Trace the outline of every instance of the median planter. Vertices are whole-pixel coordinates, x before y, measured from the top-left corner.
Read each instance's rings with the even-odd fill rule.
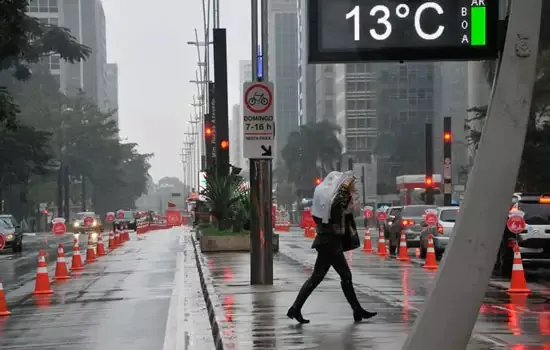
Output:
[[[238,233],[233,235],[209,235],[199,234],[200,248],[202,252],[250,252],[250,235],[247,233],[240,234]],[[279,234],[273,234],[273,252],[279,252]]]

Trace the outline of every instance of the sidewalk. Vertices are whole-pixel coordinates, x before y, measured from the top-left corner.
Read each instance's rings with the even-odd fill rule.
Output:
[[[199,252],[199,256],[206,281],[212,285],[210,296],[213,302],[225,349],[289,349],[372,349],[397,350],[401,348],[415,319],[415,313],[405,307],[389,303],[358,290],[358,296],[365,309],[378,311],[379,315],[371,320],[357,324],[353,323],[352,312],[341,291],[338,278],[331,272],[309,299],[303,310],[304,317],[310,319],[313,323],[306,325],[300,325],[286,317],[287,308],[291,305],[300,287],[311,272],[309,267],[298,262],[287,254],[277,254],[274,258],[274,274],[275,278],[273,286],[253,286],[249,284],[250,262],[248,253],[231,253],[203,254]],[[468,350],[486,350],[499,348],[478,340],[472,340]],[[281,251],[287,251],[289,247],[283,235]]]
[[[517,349],[548,349],[540,344],[550,345],[550,312],[549,301],[546,297],[535,294],[519,302],[511,298],[493,283],[488,288],[478,321],[474,330],[474,338],[508,348]],[[381,258],[373,254],[367,254],[359,250],[347,254],[353,272],[354,282],[358,288],[368,294],[386,302],[399,307],[411,314],[416,315],[427,298],[436,273],[425,270],[416,262],[404,263],[391,258]],[[315,259],[315,251],[310,249],[311,240],[301,237],[293,232],[280,236],[280,252],[289,258],[305,266],[312,266]],[[522,346],[516,348],[512,346]]]

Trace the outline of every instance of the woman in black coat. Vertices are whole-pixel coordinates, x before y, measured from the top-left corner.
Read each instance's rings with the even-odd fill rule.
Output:
[[[353,311],[353,317],[356,322],[373,317],[378,313],[368,311],[362,308],[357,298],[352,281],[352,275],[343,251],[355,249],[360,245],[354,220],[352,208],[352,196],[355,185],[355,177],[350,173],[331,172],[315,190],[312,211],[313,217],[317,226],[317,235],[312,246],[318,253],[312,274],[302,287],[295,301],[288,311],[287,316],[301,323],[309,323],[310,321],[302,317],[301,308],[315,288],[321,283],[331,266],[336,270],[340,277],[342,290]]]

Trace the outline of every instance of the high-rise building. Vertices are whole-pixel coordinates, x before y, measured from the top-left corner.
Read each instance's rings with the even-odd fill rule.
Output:
[[[288,134],[298,129],[299,122],[298,101],[298,82],[299,78],[298,67],[298,14],[296,0],[274,0],[269,2],[269,45],[268,54],[270,58],[269,69],[269,79],[275,83],[275,103],[276,125],[274,167],[278,166],[281,161],[281,151],[287,143]]]
[[[234,133],[238,133],[238,144],[233,147],[238,147],[238,150],[235,150],[235,157],[239,154],[238,166],[248,171],[249,167],[249,159],[244,158],[243,141],[243,125],[242,121],[243,111],[243,104],[244,98],[242,88],[244,83],[252,80],[252,65],[250,60],[241,60],[239,63],[239,80],[240,102],[239,107],[238,114],[233,113],[233,123],[238,124],[238,132],[236,129]],[[235,116],[238,116],[238,121],[235,120]]]
[[[334,77],[334,72],[336,65],[332,64],[320,64],[315,66],[315,105],[316,121],[329,121],[336,124],[335,94],[334,89],[335,82]]]
[[[299,74],[298,85],[298,108],[299,124],[313,123],[317,121],[316,98],[316,66],[308,64],[307,49],[308,45],[307,32],[307,1],[297,1],[298,35],[298,70]]]
[[[242,140],[243,132],[241,108],[240,104],[234,104],[232,110],[232,120],[230,124],[230,136],[229,134],[230,142],[230,163],[235,166],[242,168],[246,168],[248,167],[243,156],[243,145]]]
[[[59,5],[58,0],[31,0],[29,3],[28,14],[33,17],[37,18],[44,24],[59,25],[63,18],[63,10]],[[62,63],[61,63],[59,55],[51,55],[51,56],[44,58],[42,63],[49,67],[50,72],[59,85],[60,92],[66,93],[66,75],[61,68]]]
[[[106,69],[107,84],[106,88],[107,92],[107,100],[106,102],[108,111],[112,111],[117,110],[112,116],[114,120],[118,123],[118,67],[116,63],[108,63]]]
[[[60,25],[68,28],[76,39],[81,43],[91,48],[92,52],[90,56],[86,61],[73,64],[63,64],[66,77],[66,92],[70,95],[77,95],[79,91],[83,91],[87,97],[94,101],[103,112],[108,109],[107,101],[106,48],[106,33],[105,16],[101,0],[62,0],[62,7],[63,16]]]

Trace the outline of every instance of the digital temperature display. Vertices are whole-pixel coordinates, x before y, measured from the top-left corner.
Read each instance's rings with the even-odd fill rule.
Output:
[[[420,0],[308,0],[309,63],[320,63],[379,61],[434,60],[476,60],[497,58],[498,0],[440,0],[436,1]]]

